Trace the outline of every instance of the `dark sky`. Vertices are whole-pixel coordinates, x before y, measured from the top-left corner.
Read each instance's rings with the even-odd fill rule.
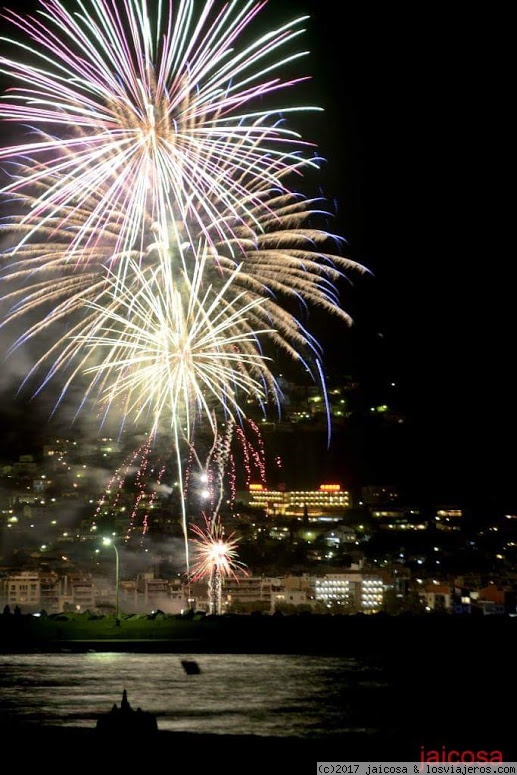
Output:
[[[326,160],[321,172],[321,188],[339,206],[335,229],[348,240],[348,256],[366,265],[373,274],[344,288],[343,303],[354,315],[355,326],[340,339],[331,328],[320,331],[329,363],[358,370],[366,383],[396,379],[411,428],[404,464],[421,487],[432,487],[486,506],[517,507],[513,491],[515,461],[514,332],[513,241],[508,222],[513,186],[511,142],[513,74],[510,11],[481,5],[425,4],[271,0],[266,12],[279,20],[310,13],[304,45],[311,53],[302,63],[313,79],[307,91],[326,111],[307,120],[306,127]]]
[[[337,19],[333,2],[302,2],[313,16],[309,26],[315,77],[326,112],[324,121],[317,119],[318,140],[329,165],[323,169],[324,185],[340,202],[340,228],[349,241],[350,255],[370,267],[374,276],[346,291],[355,319],[351,360],[360,364],[364,378],[394,378],[399,382],[410,425],[406,462],[419,486],[463,498],[482,509],[495,503],[502,508],[517,508],[514,484],[516,430],[514,372],[515,306],[513,241],[508,220],[513,183],[511,129],[514,124],[511,104],[513,63],[509,14],[501,9],[450,4],[340,3]],[[334,329],[328,338],[335,343]]]
[[[349,198],[359,197],[358,211],[352,209],[348,225],[352,245],[377,278],[364,294],[357,323],[367,329],[373,324],[384,333],[388,354],[405,388],[406,404],[420,431],[416,452],[432,476],[457,476],[472,494],[479,488],[484,496],[501,486],[510,493],[513,485],[515,416],[513,396],[512,359],[515,325],[513,318],[513,270],[508,228],[505,180],[510,159],[510,58],[507,34],[509,20],[469,7],[467,15],[443,6],[414,6],[415,17],[404,4],[356,5],[348,13],[344,4],[343,38],[335,33],[332,49],[346,52],[340,69],[340,56],[326,59],[327,73],[343,70],[332,111],[346,120],[346,103],[352,103],[352,147],[356,152],[351,174],[354,185],[344,185],[344,212]],[[329,143],[341,146],[335,133]]]

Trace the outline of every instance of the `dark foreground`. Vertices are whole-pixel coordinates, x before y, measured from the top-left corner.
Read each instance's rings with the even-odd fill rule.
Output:
[[[58,762],[64,763],[63,756],[70,763],[90,762],[100,772],[105,772],[107,767],[122,767],[124,772],[135,772],[141,768],[160,764],[172,773],[186,772],[195,775],[206,772],[283,774],[315,775],[318,762],[418,762],[434,749],[442,755],[443,751],[477,752],[483,744],[489,753],[499,749],[504,761],[517,761],[516,749],[512,740],[494,739],[491,744],[488,735],[480,736],[479,731],[454,733],[454,714],[444,705],[443,714],[449,718],[449,729],[435,735],[428,729],[416,734],[409,723],[408,733],[393,737],[380,734],[318,740],[291,738],[273,738],[232,735],[206,735],[191,733],[162,731],[151,737],[129,735],[110,738],[99,736],[94,729],[51,728],[5,730],[2,739],[11,751],[18,751],[19,761],[25,765]]]
[[[122,619],[116,627],[114,617],[92,622],[82,615],[59,618],[26,616],[0,615],[0,651],[7,653],[39,651],[44,652],[103,650],[110,651],[221,653],[329,654],[371,656],[399,660],[424,660],[427,665],[439,662],[447,653],[447,665],[455,664],[460,672],[473,655],[479,659],[478,668],[484,670],[489,667],[489,657],[501,658],[514,653],[517,642],[517,617],[431,615],[404,617],[376,615],[342,616],[321,615],[293,616],[234,616],[208,617],[198,620],[169,616],[142,620]]]

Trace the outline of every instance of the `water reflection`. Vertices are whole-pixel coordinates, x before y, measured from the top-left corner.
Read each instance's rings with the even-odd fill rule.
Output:
[[[8,716],[26,723],[94,728],[98,717],[120,701],[123,689],[127,690],[130,704],[156,714],[160,730],[222,734],[313,737],[375,730],[386,716],[390,695],[390,688],[381,671],[364,667],[353,658],[321,656],[195,654],[202,671],[199,675],[187,675],[180,660],[192,658],[187,654],[100,653],[0,655],[0,718]]]

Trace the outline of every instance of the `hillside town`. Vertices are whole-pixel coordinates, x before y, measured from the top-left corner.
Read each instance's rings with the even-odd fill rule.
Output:
[[[493,515],[488,524],[471,519],[458,504],[440,503],[432,506],[403,502],[396,486],[365,484],[356,492],[348,491],[340,482],[328,481],[313,489],[293,490],[281,485],[274,489],[253,480],[245,489],[233,491],[221,511],[223,528],[238,546],[239,572],[222,579],[222,611],[230,613],[285,613],[318,612],[341,614],[388,614],[445,613],[455,615],[516,615],[517,576],[514,571],[517,542],[517,514]],[[24,455],[1,468],[1,505],[0,604],[6,611],[39,612],[145,613],[157,610],[175,614],[190,608],[209,613],[208,577],[194,580],[185,571],[185,541],[178,516],[177,494],[173,485],[138,486],[139,467],[133,453],[132,478],[121,474],[125,451],[121,442],[105,437],[86,442],[69,438],[56,439],[45,445],[40,456]],[[193,472],[189,499],[189,521],[193,523],[210,499],[210,486]],[[195,544],[188,538],[190,555]]]

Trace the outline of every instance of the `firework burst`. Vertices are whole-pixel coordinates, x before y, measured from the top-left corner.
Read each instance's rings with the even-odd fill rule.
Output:
[[[313,147],[287,125],[284,118],[312,107],[267,107],[304,79],[279,75],[305,54],[292,48],[303,31],[304,17],[254,36],[254,22],[268,0],[182,0],[149,6],[144,0],[70,0],[66,7],[58,0],[41,0],[35,15],[3,12],[17,34],[3,40],[0,70],[13,84],[0,103],[0,119],[29,127],[21,143],[0,149],[5,178],[0,197],[9,209],[1,224],[4,247],[1,267],[3,326],[25,324],[22,335],[16,334],[10,353],[44,336],[24,383],[37,374],[40,391],[57,377],[61,379],[55,409],[73,384],[82,386],[78,413],[91,404],[103,418],[115,414],[125,421],[144,422],[150,439],[164,433],[173,439],[181,488],[184,450],[193,450],[198,426],[208,427],[216,440],[221,422],[243,423],[247,400],[279,413],[282,398],[274,372],[275,361],[263,353],[281,350],[325,389],[321,347],[308,328],[309,311],[316,307],[346,323],[351,322],[338,297],[338,284],[352,271],[365,269],[341,255],[342,240],[314,224],[328,216],[322,202],[297,194],[290,184],[320,166]],[[182,490],[182,518],[188,566],[187,520]],[[218,495],[211,525],[216,527]]]
[[[87,5],[78,0],[70,11],[58,0],[41,0],[37,14],[24,16],[9,10],[3,15],[24,37],[2,38],[4,48],[14,48],[13,54],[0,56],[0,68],[13,84],[0,104],[0,118],[32,127],[25,143],[0,150],[0,157],[16,166],[31,157],[30,174],[14,175],[3,189],[5,195],[18,195],[48,180],[48,165],[56,182],[42,190],[30,216],[32,224],[44,222],[64,205],[80,209],[108,178],[112,181],[88,222],[100,233],[116,219],[118,236],[117,253],[131,248],[141,240],[143,220],[148,216],[161,224],[172,222],[194,223],[211,239],[206,223],[226,239],[220,220],[220,203],[239,220],[243,202],[253,203],[253,182],[260,178],[268,188],[277,188],[285,173],[318,166],[312,146],[285,125],[282,116],[296,109],[283,107],[281,111],[262,108],[264,98],[305,79],[283,80],[276,74],[305,52],[291,52],[291,44],[303,31],[303,17],[257,37],[244,47],[238,45],[265,3],[236,0],[227,3],[187,0],[157,6],[152,13],[144,0],[93,0]],[[88,239],[87,231],[76,236],[79,244]]]
[[[186,235],[174,224],[163,233],[157,224],[147,223],[147,248],[141,252],[134,250],[124,254],[117,253],[117,225],[100,236],[92,229],[90,248],[78,250],[75,244],[75,235],[88,220],[98,198],[94,198],[88,210],[74,211],[65,208],[35,234],[22,217],[14,216],[2,228],[11,245],[4,249],[2,278],[4,287],[3,301],[7,308],[3,326],[27,315],[36,319],[13,344],[13,350],[35,337],[66,321],[72,332],[86,336],[95,329],[106,305],[114,306],[119,285],[125,295],[133,287],[137,294],[143,272],[159,272],[177,285],[182,274],[196,272],[200,253],[203,258],[203,281],[225,290],[220,303],[245,303],[247,307],[246,323],[250,331],[261,329],[274,348],[284,352],[317,382],[321,382],[321,352],[318,344],[300,318],[309,317],[311,309],[320,308],[346,325],[351,322],[348,314],[340,305],[336,285],[351,271],[365,271],[358,263],[324,249],[338,238],[309,224],[323,214],[316,202],[303,200],[293,195],[274,196],[263,191],[249,223],[241,222],[236,239],[215,246],[204,243],[201,234],[196,244],[184,241]],[[33,373],[49,361],[54,361],[43,385],[65,365],[73,350],[69,339],[60,339],[34,364]],[[30,210],[32,200],[29,196],[24,203],[25,210]]]
[[[212,519],[205,516],[205,523],[204,528],[194,524],[190,528],[196,537],[192,539],[194,560],[190,578],[192,582],[203,580],[208,580],[209,608],[209,614],[222,614],[222,589],[225,577],[238,579],[249,575],[245,565],[237,560],[238,539],[234,537],[235,533],[225,536],[224,528],[218,518]]]
[[[127,290],[122,287],[118,278],[112,277],[112,304],[91,303],[95,313],[90,330],[73,335],[65,357],[71,369],[67,384],[84,375],[92,377],[84,392],[84,400],[94,393],[106,413],[114,412],[135,422],[145,421],[151,438],[162,432],[172,434],[181,489],[184,481],[183,451],[194,442],[196,424],[208,424],[216,435],[218,412],[227,417],[244,418],[242,406],[245,397],[264,404],[270,395],[278,402],[278,387],[267,360],[260,352],[260,331],[252,331],[246,316],[261,300],[247,301],[241,294],[224,299],[231,279],[219,290],[203,285],[204,258],[200,257],[193,270],[193,275],[185,274],[180,278],[170,270],[172,262],[161,262],[155,272],[143,271],[136,265],[131,266],[133,282]],[[182,488],[182,519],[186,548],[188,552],[185,500]],[[53,367],[59,367],[59,358]]]
[[[327,216],[321,203],[289,192],[285,179],[315,164],[314,157],[303,161],[304,144],[278,118],[280,114],[263,108],[267,97],[304,79],[282,80],[276,73],[301,55],[288,53],[292,42],[303,32],[303,17],[240,45],[265,2],[195,3],[189,0],[162,6],[151,17],[143,0],[77,2],[77,12],[66,10],[58,0],[43,0],[35,17],[5,11],[6,18],[24,35],[24,41],[7,40],[24,58],[1,56],[0,65],[14,84],[0,104],[0,117],[17,123],[30,122],[32,134],[23,144],[0,150],[12,171],[1,193],[10,206],[2,228],[8,244],[3,253],[4,325],[28,315],[40,314],[13,344],[13,349],[53,327],[67,325],[68,333],[41,355],[28,376],[50,363],[43,385],[69,364],[78,352],[74,344],[98,332],[98,314],[107,305],[114,309],[113,276],[120,282],[123,293],[141,283],[131,270],[132,263],[154,270],[161,261],[175,261],[175,275],[183,273],[205,252],[204,278],[215,287],[231,287],[235,299],[245,293],[248,330],[267,330],[272,345],[299,363],[319,383],[323,383],[322,353],[305,322],[311,308],[318,307],[349,324],[349,317],[338,301],[337,284],[350,271],[364,268],[329,248],[343,241],[314,225],[315,218]],[[260,111],[241,112],[256,101]]]

